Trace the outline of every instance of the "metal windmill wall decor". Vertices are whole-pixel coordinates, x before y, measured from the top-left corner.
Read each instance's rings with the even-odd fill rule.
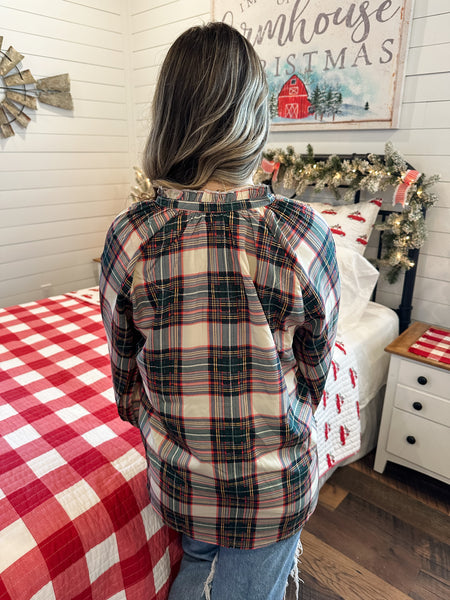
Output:
[[[8,138],[14,135],[13,122],[26,128],[31,119],[25,112],[26,108],[33,110],[37,110],[37,101],[64,109],[69,110],[73,109],[73,103],[70,91],[70,81],[68,73],[45,78],[36,81],[29,70],[21,70],[18,65],[24,57],[11,46],[6,51],[2,51],[3,36],[0,36],[0,90],[4,91],[4,97],[0,104],[0,137]]]

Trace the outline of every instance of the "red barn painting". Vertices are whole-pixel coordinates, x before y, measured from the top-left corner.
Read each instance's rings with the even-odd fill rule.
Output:
[[[310,110],[311,103],[309,102],[306,87],[300,78],[294,74],[285,82],[278,96],[278,115],[283,118],[294,119],[301,119],[306,117],[310,114]]]

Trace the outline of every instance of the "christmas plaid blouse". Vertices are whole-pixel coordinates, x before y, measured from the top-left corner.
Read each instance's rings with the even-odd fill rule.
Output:
[[[168,525],[196,539],[224,546],[248,549],[264,546],[293,535],[306,521],[317,503],[317,457],[312,406],[319,403],[329,369],[336,328],[339,287],[334,245],[328,226],[316,212],[301,203],[271,195],[264,185],[225,193],[161,190],[154,201],[140,201],[117,217],[108,233],[102,259],[101,291],[102,313],[109,344],[114,389],[120,416],[141,429],[148,462],[148,486],[154,508]]]

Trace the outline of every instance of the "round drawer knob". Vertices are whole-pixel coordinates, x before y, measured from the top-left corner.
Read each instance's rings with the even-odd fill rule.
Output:
[[[416,443],[416,438],[414,436],[410,435],[408,435],[406,439],[407,442],[412,445]]]
[[[413,406],[414,409],[418,411],[422,410],[423,406],[421,402],[415,401],[412,406]]]
[[[424,376],[419,376],[417,379],[418,383],[421,385],[426,385],[428,382],[427,378]]]

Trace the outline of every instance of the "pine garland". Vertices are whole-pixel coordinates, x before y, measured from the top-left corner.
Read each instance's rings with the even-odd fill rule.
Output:
[[[404,158],[388,142],[385,147],[385,155],[368,154],[365,158],[356,157],[349,159],[343,159],[337,155],[331,155],[325,160],[316,160],[312,146],[308,145],[306,154],[297,154],[291,146],[284,149],[268,149],[264,154],[265,160],[280,164],[276,179],[285,188],[295,190],[295,196],[301,196],[308,186],[312,186],[317,193],[327,187],[339,201],[347,202],[352,201],[357,190],[366,190],[373,195],[392,186],[396,187],[404,182],[405,175],[409,168]],[[391,283],[395,282],[402,270],[408,270],[415,265],[408,256],[408,250],[422,247],[427,235],[424,210],[434,205],[437,200],[437,195],[428,189],[439,181],[439,175],[427,177],[422,173],[415,182],[409,186],[403,211],[389,215],[382,224],[376,224],[376,228],[383,231],[383,253],[381,259],[376,260],[377,265],[388,267],[386,277]],[[273,176],[260,168],[255,175],[255,183],[272,183]]]
[[[366,190],[373,195],[390,187],[395,188],[403,182],[409,167],[404,159],[389,141],[385,147],[385,155],[368,154],[365,158],[356,157],[346,160],[336,155],[331,155],[325,160],[316,160],[312,146],[308,145],[306,154],[297,154],[291,146],[284,149],[267,149],[263,155],[266,160],[280,165],[276,180],[286,189],[292,190],[292,195],[301,196],[309,185],[317,193],[327,188],[331,191],[339,202],[353,202],[355,191]],[[403,211],[390,214],[383,223],[374,226],[383,232],[383,248],[381,258],[374,260],[378,267],[387,267],[386,276],[390,283],[395,282],[403,269],[405,272],[415,265],[408,256],[409,249],[421,248],[427,236],[424,211],[436,203],[438,195],[428,190],[439,181],[439,174],[427,177],[423,172],[416,181],[408,187],[405,204]],[[131,189],[130,196],[131,201],[150,199],[155,195],[152,185],[140,168],[134,167],[136,185]],[[254,179],[255,183],[272,183],[273,177],[261,168],[256,173]]]

